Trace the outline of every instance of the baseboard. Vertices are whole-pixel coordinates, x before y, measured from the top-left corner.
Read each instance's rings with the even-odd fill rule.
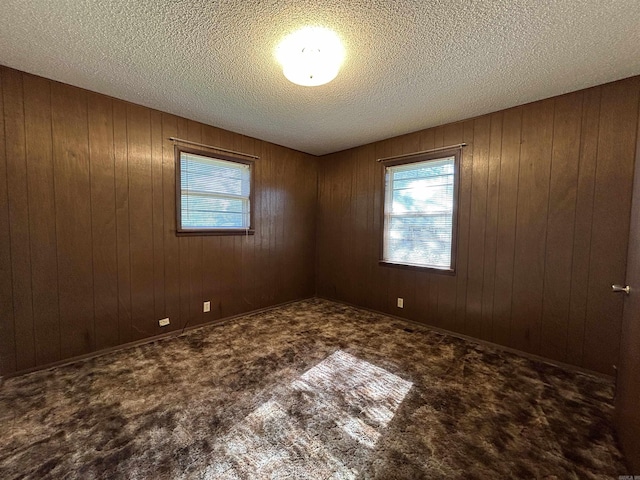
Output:
[[[4,376],[0,376],[0,389],[5,379],[32,374],[36,372],[68,365],[105,355],[117,351],[131,348],[171,338],[179,337],[190,331],[206,327],[221,325],[240,317],[266,312],[290,304],[313,298],[316,296],[311,296],[298,299],[292,300],[230,316],[191,326],[165,333],[130,342],[62,360],[10,373]]]
[[[558,361],[495,343],[456,332],[425,324],[420,322],[395,315],[354,304],[344,301],[318,295],[316,295],[316,298],[342,304],[388,317],[414,325],[422,328],[465,340],[470,342],[489,347],[502,351],[513,354],[535,361],[555,366],[567,370],[597,377],[611,381],[615,381],[615,377],[610,375],[588,369],[571,364]]]
[[[318,295],[289,301],[227,317],[192,326],[187,326],[183,331],[182,329],[115,346],[63,360],[11,373],[0,378],[0,389],[6,379],[26,375],[40,371],[72,364],[101,356],[121,350],[131,348],[166,339],[179,337],[190,331],[201,328],[224,324],[237,318],[270,311],[283,306],[312,298],[317,298],[349,306],[402,321],[420,328],[433,331],[520,356],[532,360],[562,368],[567,370],[598,377],[611,381],[616,380],[613,376],[526,352],[502,345],[426,324],[417,321],[343,301]]]

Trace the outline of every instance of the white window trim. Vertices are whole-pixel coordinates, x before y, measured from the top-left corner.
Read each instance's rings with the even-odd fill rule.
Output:
[[[383,166],[381,216],[380,251],[380,259],[379,264],[386,266],[396,267],[429,271],[435,273],[454,275],[456,270],[458,218],[459,197],[461,148],[454,148],[449,150],[440,150],[436,152],[421,154],[401,158],[385,160],[381,162]],[[391,261],[385,258],[385,242],[388,218],[387,211],[388,206],[387,189],[387,169],[391,167],[444,159],[454,157],[454,178],[452,222],[451,258],[449,268],[442,268],[434,266]]]

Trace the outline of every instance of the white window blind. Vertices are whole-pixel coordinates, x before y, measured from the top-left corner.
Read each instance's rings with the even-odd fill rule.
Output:
[[[250,229],[250,200],[251,170],[248,164],[218,159],[180,151],[181,215],[181,228],[190,230],[197,229]]]
[[[455,157],[451,157],[386,167],[386,174],[384,218],[383,260],[387,262],[442,269],[451,269],[454,213],[455,171]]]

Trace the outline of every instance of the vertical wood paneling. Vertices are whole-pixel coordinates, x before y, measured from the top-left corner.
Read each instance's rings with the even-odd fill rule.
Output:
[[[115,192],[116,220],[116,241],[118,288],[118,325],[119,343],[124,343],[132,341],[131,322],[132,317],[131,300],[130,238],[129,195],[128,162],[127,123],[126,104],[123,102],[112,100],[113,122]]]
[[[91,191],[92,219],[94,304],[96,349],[100,349],[119,345],[118,315],[118,268],[116,220],[115,173],[113,133],[113,111],[111,99],[92,93],[88,100],[88,121]]]
[[[277,262],[279,271],[279,277],[284,288],[276,290],[276,301],[279,303],[286,301],[286,292],[291,286],[291,276],[289,259],[285,252],[289,251],[288,246],[290,238],[288,234],[289,229],[293,227],[290,220],[290,214],[291,210],[289,202],[289,197],[288,182],[284,172],[289,169],[289,153],[281,147],[277,147],[278,151],[278,204],[277,209],[282,212],[282,220],[278,226],[278,258]]]
[[[540,347],[540,327],[542,315],[542,304],[547,223],[550,173],[554,111],[554,100],[549,100],[527,105],[523,110],[520,160],[517,193],[516,235],[514,259],[511,334],[511,342],[516,348],[536,354]]]
[[[362,250],[364,269],[362,280],[360,288],[363,305],[369,308],[374,308],[374,304],[373,300],[368,292],[370,278],[378,268],[379,252],[375,257],[371,254],[375,252],[376,246],[375,238],[371,233],[373,227],[375,212],[375,195],[376,167],[372,159],[375,155],[375,146],[371,144],[359,149],[361,153],[360,164],[363,172],[362,181],[364,188],[364,199],[366,207],[363,213],[365,223],[362,235],[363,239]],[[323,244],[321,238],[317,236],[317,244],[316,249],[319,251]],[[320,171],[318,169],[318,183],[321,185]],[[318,232],[322,224],[320,218],[318,218]],[[318,202],[318,212],[322,205]],[[318,198],[320,198],[321,193],[318,189]]]
[[[89,162],[87,92],[57,83],[52,83],[52,123],[55,188],[56,223],[58,263],[61,348],[62,357],[66,358],[87,353],[95,349],[93,278],[92,243],[92,213]]]
[[[443,328],[460,332],[464,324],[464,319],[460,325],[456,316],[457,288],[458,278],[466,276],[466,254],[468,226],[468,216],[470,175],[469,162],[471,160],[468,156],[467,159],[461,159],[461,165],[460,186],[458,200],[458,241],[456,265],[456,275],[439,275],[438,286],[438,305],[437,309],[440,322]],[[444,126],[442,144],[437,146],[444,146],[462,143],[463,139],[464,126],[462,122]],[[467,171],[466,176],[463,170]],[[463,153],[463,157],[468,154]]]
[[[24,102],[22,76],[19,72],[6,69],[3,76],[3,87],[6,143],[8,207],[13,291],[14,336],[16,347],[16,368],[23,369],[33,367],[36,363],[32,297],[31,260],[30,245],[27,164],[25,145]]]
[[[352,229],[355,225],[356,205],[355,201],[357,189],[357,164],[351,151],[352,156],[349,162],[345,162],[344,166],[347,170],[339,178],[343,178],[347,186],[345,190],[347,192],[345,200],[343,204],[345,207],[342,212],[340,230]],[[342,259],[341,263],[346,272],[354,272],[356,263],[354,256],[356,247],[352,239],[348,240],[342,236],[342,245],[341,247]],[[352,275],[343,276],[345,296],[350,303],[355,303],[358,288],[356,276]]]
[[[516,108],[504,112],[502,130],[498,208],[494,289],[492,312],[492,340],[500,344],[511,345],[511,315],[516,227],[516,208],[517,202],[522,119],[522,108]]]
[[[301,194],[304,195],[303,209],[299,211],[298,215],[303,218],[303,226],[299,231],[298,235],[302,240],[302,245],[300,246],[301,256],[305,265],[315,265],[317,245],[317,214],[318,162],[316,157],[311,155],[307,155],[297,159],[298,164],[303,167],[302,175],[305,181],[305,186]],[[298,295],[304,295],[304,292],[316,292],[316,281],[315,268],[306,268],[304,269],[298,269],[304,278],[304,282]]]
[[[256,295],[255,289],[257,272],[255,266],[255,247],[256,239],[255,235],[245,235],[240,237],[241,257],[241,287],[242,307],[244,311],[249,311],[257,308]],[[254,139],[245,136],[241,136],[238,148],[244,153],[255,155],[255,143]],[[295,268],[296,258],[291,258],[291,271],[294,278],[299,276],[299,270]],[[253,200],[253,207],[255,210],[255,163],[254,161],[253,170],[254,185],[251,193]],[[298,232],[298,222],[294,222],[293,234]],[[294,279],[293,289],[297,287]],[[289,251],[296,247],[294,243]],[[292,168],[296,168],[294,164]],[[255,217],[255,211],[253,216]]]
[[[610,283],[623,281],[639,91],[638,77],[455,124],[431,129],[316,159],[301,153],[1,67],[0,202],[7,207],[0,211],[0,373],[5,374],[181,327],[312,294],[316,284],[318,293],[512,346],[607,373],[616,360],[620,330],[620,298],[609,293]],[[381,236],[383,170],[375,158],[464,141],[469,144],[462,161],[457,275],[450,276],[378,266]],[[173,145],[168,136],[180,136],[260,155],[254,170],[255,237],[177,237],[175,231],[175,169]],[[202,300],[212,300],[212,314],[202,315]],[[156,322],[163,316],[171,317],[171,326],[161,329]],[[399,312],[394,301],[405,297],[406,308]],[[33,305],[51,304],[47,315]]]
[[[628,239],[636,132],[638,117],[638,89],[639,77],[606,85],[602,87],[593,212],[587,310],[585,329],[585,352],[584,365],[588,368],[613,374],[619,348],[623,297],[611,293],[611,284],[624,282]]]
[[[170,319],[170,325],[165,328],[169,331],[179,329],[181,324],[180,307],[180,256],[179,239],[176,235],[175,172],[175,162],[174,147],[169,138],[177,136],[177,118],[168,114],[162,114],[162,183],[163,191],[162,195],[163,203],[163,244],[164,276],[164,316]]]
[[[272,217],[270,223],[270,237],[271,241],[270,246],[270,269],[275,272],[277,278],[282,282],[282,266],[280,262],[281,247],[283,232],[283,222],[279,222],[275,221],[275,211],[282,214],[281,207],[281,195],[280,191],[281,185],[281,175],[283,172],[281,160],[278,147],[274,145],[269,147],[269,153],[271,160],[271,167],[269,172],[270,178],[270,212],[272,212]],[[269,291],[269,302],[278,303],[279,295],[278,289],[276,285],[271,285]]]
[[[8,186],[6,146],[4,97],[6,92],[5,88],[7,71],[0,67],[0,375],[5,375],[16,370],[16,360],[14,314],[11,255],[11,241],[9,215]]]
[[[263,162],[262,169],[263,173],[262,180],[262,193],[263,215],[261,219],[263,235],[266,237],[262,239],[263,272],[275,272],[275,257],[273,253],[275,246],[275,207],[274,203],[276,186],[274,182],[274,162],[272,159],[273,149],[273,145],[263,145],[263,151],[262,158],[267,158],[271,161]],[[263,286],[262,295],[263,299],[262,303],[266,305],[274,303],[275,295],[275,284],[267,282]]]
[[[154,302],[153,328],[160,334],[160,328],[157,321],[165,316],[165,272],[164,249],[164,216],[163,193],[163,146],[162,113],[157,111],[151,111],[151,146],[152,190],[152,218],[153,268]]]
[[[330,158],[321,160],[325,164],[323,189],[327,202],[325,208],[321,213],[323,216],[323,244],[325,247],[317,268],[323,272],[322,278],[326,279],[322,288],[330,297],[337,298],[338,294],[337,282],[340,281],[335,274],[339,264],[339,257],[341,237],[339,233],[339,216],[335,214],[338,208],[337,199],[335,193],[338,189],[336,183],[337,174],[341,163],[333,161]]]
[[[180,306],[179,319],[179,328],[183,330],[192,320],[191,314],[192,310],[190,281],[191,277],[189,269],[190,253],[190,246],[189,237],[182,236],[178,238],[179,252],[179,290],[180,294],[179,301]],[[178,138],[188,138],[188,119],[177,118],[177,134]]]
[[[256,200],[255,204],[256,214],[254,218],[255,224],[257,243],[256,241],[257,257],[256,265],[257,271],[256,285],[257,303],[260,309],[268,304],[268,273],[269,263],[268,254],[269,250],[268,221],[268,187],[267,178],[268,166],[270,162],[261,160],[267,158],[268,151],[266,144],[260,143],[257,149],[260,160],[255,163],[255,194]]]
[[[566,361],[569,317],[573,241],[575,218],[576,196],[578,178],[580,135],[582,112],[583,92],[556,98],[553,138],[553,144],[549,196],[549,211],[547,223],[546,251],[544,275],[543,313],[541,327],[541,344],[540,355]]]
[[[34,308],[33,312],[36,364],[45,364],[60,360],[60,336],[58,298],[58,261],[56,253],[56,222],[51,125],[51,94],[49,82],[44,79],[24,74],[23,80],[24,90],[25,138],[27,166],[29,217],[29,232],[31,260],[31,284]]]
[[[150,113],[148,109],[129,104],[126,109],[127,121],[127,144],[128,160],[130,253],[132,332],[134,340],[147,337],[155,333],[155,320],[152,315],[154,311],[153,242],[153,222],[151,147]]]
[[[374,198],[373,221],[373,232],[378,232],[373,237],[374,261],[377,263],[382,257],[382,240],[384,201],[383,192],[385,181],[385,175],[384,166],[376,162],[375,167],[374,187],[373,194]],[[373,292],[375,309],[385,312],[395,313],[395,303],[392,311],[387,299],[390,268],[384,267],[379,267],[374,270],[374,275]],[[391,141],[384,141],[375,143],[375,159],[387,157],[391,155]],[[348,237],[347,232],[342,231],[340,235]],[[335,208],[345,208],[339,204]],[[348,274],[348,272],[342,272],[342,276]]]
[[[352,269],[353,273],[354,288],[352,302],[361,305],[364,303],[367,296],[362,287],[366,284],[367,266],[366,262],[367,260],[366,249],[362,247],[367,244],[367,214],[369,206],[368,203],[366,183],[367,183],[366,173],[368,170],[366,163],[369,160],[364,156],[362,148],[354,151],[354,164],[353,187],[354,195],[351,224],[352,222],[353,234],[352,239],[357,248],[352,249],[351,255],[353,265]]]
[[[7,374],[117,345],[313,294],[315,287],[317,164],[314,157],[258,140],[9,69],[0,66],[0,205],[0,261],[0,374]],[[174,147],[171,136],[260,155],[254,166],[254,204],[256,236],[176,236]],[[204,300],[212,301],[211,313],[202,313]],[[170,317],[169,327],[158,327],[159,318]]]
[[[488,183],[491,122],[491,116],[484,116],[472,122],[473,128],[473,161],[469,223],[468,276],[465,303],[466,310],[465,325],[465,331],[470,335],[481,338],[483,329],[482,316],[482,301],[484,270],[485,233],[487,216]]]
[[[487,209],[485,219],[485,225],[482,297],[482,325],[480,338],[492,341],[494,340],[494,296],[496,280],[498,224],[499,218],[500,177],[502,142],[503,113],[491,114],[490,132],[489,161],[487,183]]]
[[[606,373],[612,373],[610,365],[615,362],[619,341],[620,299],[610,293],[610,284],[623,279],[630,200],[631,174],[640,78],[634,78],[569,94],[458,123],[424,130],[320,158],[318,201],[318,294],[356,303],[379,310]],[[395,269],[377,265],[381,235],[382,170],[374,159],[463,142],[468,144],[463,154],[459,203],[457,269],[455,276]],[[361,284],[354,294],[339,287],[346,276]],[[410,307],[401,311],[394,306],[396,297],[414,299]],[[352,211],[347,221],[335,220],[337,210]],[[359,260],[355,245],[361,247],[367,258]],[[360,222],[360,215],[366,210],[371,221]],[[419,137],[419,143],[407,141]],[[354,243],[347,247],[346,238]]]
[[[476,323],[467,323],[466,318],[466,308],[468,281],[469,253],[470,245],[470,215],[472,190],[473,170],[475,161],[474,124],[473,120],[462,123],[463,131],[463,142],[468,145],[463,150],[460,168],[460,189],[458,219],[457,262],[456,260],[456,296],[455,329],[468,334],[472,331],[476,331]]]
[[[353,177],[353,159],[350,155],[349,161],[341,164],[340,172],[336,178],[336,184],[340,187],[338,188],[339,196],[338,205],[343,206],[337,211],[339,220],[338,231],[344,231],[351,228],[353,206],[352,202],[354,190]],[[353,270],[352,263],[353,243],[348,237],[340,235],[340,244],[338,248],[340,278],[338,286],[338,291],[346,298],[353,302],[353,296],[354,278],[347,273]]]
[[[596,164],[599,130],[601,88],[597,87],[585,91],[581,113],[581,125],[575,218],[575,225],[573,239],[572,266],[571,275],[569,317],[567,337],[567,361],[576,364],[583,364],[583,355],[588,285],[590,262],[590,255]]]

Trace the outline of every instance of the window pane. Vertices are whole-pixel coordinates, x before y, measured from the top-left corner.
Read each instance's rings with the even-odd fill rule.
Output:
[[[390,225],[388,231],[388,249],[390,254],[388,260],[399,263],[405,263],[438,267],[443,268],[449,268],[451,262],[452,218],[450,214],[440,215],[398,216],[392,216],[389,221]]]
[[[188,153],[181,151],[180,158],[181,202],[181,227],[188,229],[204,229],[249,228],[250,165]]]
[[[198,211],[202,212],[207,211],[215,213],[215,212],[234,213],[243,214],[245,202],[241,199],[220,198],[209,196],[187,195],[183,195],[182,200],[183,210],[190,212]]]
[[[386,170],[385,205],[385,223],[383,260],[395,263],[425,266],[443,269],[451,269],[452,251],[455,167],[455,156],[440,159],[389,167]]]
[[[182,189],[186,189],[214,193],[222,193],[232,195],[237,195],[248,196],[249,181],[248,183],[249,170],[249,166],[230,162],[224,162],[229,165],[201,161],[202,157],[183,154],[184,156],[181,161],[181,184]]]
[[[204,229],[211,228],[243,228],[243,214],[219,212],[194,211],[190,211],[183,214],[182,223],[183,221],[183,228],[200,228]]]

